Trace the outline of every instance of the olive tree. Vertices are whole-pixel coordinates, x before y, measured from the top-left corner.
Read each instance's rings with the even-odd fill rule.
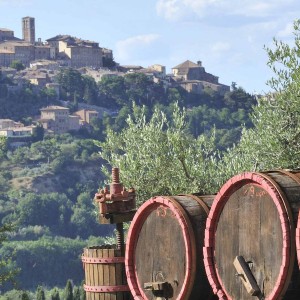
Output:
[[[223,159],[219,164],[219,170],[223,177],[229,177],[239,172],[247,170],[249,171],[264,170],[278,168],[299,168],[300,162],[300,55],[300,20],[294,21],[294,41],[293,45],[274,39],[274,44],[272,48],[264,47],[268,55],[268,65],[274,73],[274,76],[266,83],[274,90],[260,99],[255,107],[251,118],[254,125],[253,129],[244,129],[239,144],[232,148],[224,155]]]
[[[209,137],[201,135],[196,139],[187,133],[186,118],[185,110],[182,110],[175,104],[172,119],[168,121],[166,115],[158,109],[155,110],[150,120],[146,120],[145,107],[141,108],[133,105],[133,115],[127,119],[127,126],[119,134],[108,129],[106,142],[97,142],[101,149],[100,153],[101,157],[108,161],[111,166],[120,167],[120,177],[124,185],[128,187],[134,187],[137,191],[139,204],[154,195],[168,195],[172,194],[197,192],[202,193],[210,193],[216,191],[218,187],[217,177],[215,173],[215,166],[217,162],[217,156],[215,148],[213,135]],[[101,170],[110,178],[110,168],[104,165]]]

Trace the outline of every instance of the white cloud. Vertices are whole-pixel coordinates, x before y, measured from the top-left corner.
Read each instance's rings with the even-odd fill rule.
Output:
[[[275,13],[280,13],[284,7],[286,12],[287,6],[293,12],[293,4],[297,3],[296,0],[269,0],[267,3],[260,0],[230,0],[232,1],[224,0],[158,0],[156,6],[157,14],[169,20],[179,20],[184,19],[189,15],[195,14],[199,19],[206,16],[227,15],[236,15],[248,17],[262,17],[271,16]]]
[[[199,16],[201,17],[205,15],[207,9],[211,8],[213,6],[218,6],[218,3],[222,2],[222,0],[158,0],[156,7],[157,14],[169,20],[175,21],[184,18],[190,17],[193,15]]]
[[[124,62],[125,61],[129,62],[132,60],[140,58],[143,56],[149,56],[149,52],[153,51],[155,42],[157,42],[160,36],[156,34],[148,34],[146,35],[140,35],[128,38],[124,40],[119,41],[116,43],[116,47],[115,56],[116,56],[118,61]],[[157,49],[157,45],[155,45],[155,49]]]
[[[178,0],[159,0],[156,5],[156,8],[158,15],[162,16],[168,20],[174,20],[179,19],[183,12],[180,8],[180,4]]]

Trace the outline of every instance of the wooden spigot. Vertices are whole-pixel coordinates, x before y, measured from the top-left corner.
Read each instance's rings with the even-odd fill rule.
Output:
[[[243,256],[236,256],[233,263],[235,268],[237,272],[237,276],[240,278],[246,289],[248,293],[252,296],[257,296],[261,295],[261,291],[248,265]]]

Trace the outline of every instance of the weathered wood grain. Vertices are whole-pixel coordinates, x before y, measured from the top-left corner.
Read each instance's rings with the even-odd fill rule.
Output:
[[[172,299],[176,300],[189,299],[210,299],[212,292],[204,271],[203,260],[203,253],[202,249],[203,245],[205,224],[209,209],[203,201],[195,196],[189,195],[170,196],[169,197],[163,196],[156,197],[151,199],[141,207],[131,225],[128,235],[128,244],[126,250],[126,266],[127,274],[133,278],[128,278],[129,285],[133,290],[133,294],[137,295],[135,299]],[[161,286],[163,290],[156,288]],[[192,269],[188,270],[187,266]],[[147,288],[144,289],[145,283]]]

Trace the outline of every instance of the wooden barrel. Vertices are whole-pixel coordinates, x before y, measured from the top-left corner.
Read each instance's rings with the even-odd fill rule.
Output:
[[[234,176],[222,187],[215,198],[207,220],[205,234],[204,261],[206,273],[214,292],[221,299],[248,300],[256,298],[269,300],[282,299],[295,300],[300,298],[299,270],[295,257],[296,252],[295,241],[295,225],[297,221],[300,204],[300,173],[296,171],[275,170],[261,173],[248,172]]]
[[[162,196],[154,197],[145,202],[138,210],[131,224],[128,234],[125,258],[126,275],[131,293],[134,299],[174,299],[178,300],[185,299],[208,299],[213,294],[206,277],[204,269],[202,248],[203,246],[205,222],[209,211],[208,206],[204,203],[205,198],[208,202],[215,196],[206,196],[202,198],[191,195],[180,195],[176,196]]]
[[[130,299],[129,288],[127,284],[125,274],[124,259],[121,255],[121,250],[115,249],[115,246],[109,246],[98,246],[85,248],[82,256],[82,260],[85,273],[85,280],[84,289],[86,292],[86,300],[121,300]]]

